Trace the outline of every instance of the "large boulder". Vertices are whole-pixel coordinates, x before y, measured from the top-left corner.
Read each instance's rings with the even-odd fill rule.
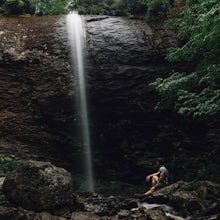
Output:
[[[8,201],[17,206],[20,206],[28,210],[41,211],[49,211],[53,213],[64,208],[68,208],[72,210],[79,210],[81,206],[75,194],[75,189],[73,182],[72,175],[63,168],[59,168],[55,166],[48,162],[36,161],[27,161],[15,170],[6,176],[3,186],[3,191]]]
[[[155,192],[152,196],[144,198],[143,201],[151,203],[164,203],[169,204],[172,206],[184,216],[190,215],[195,217],[202,216],[206,216],[219,214],[218,212],[220,204],[220,184],[215,182],[207,181],[187,182],[179,181],[175,183],[159,190]]]

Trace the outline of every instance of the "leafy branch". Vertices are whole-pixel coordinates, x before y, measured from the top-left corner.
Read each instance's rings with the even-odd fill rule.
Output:
[[[220,6],[217,0],[206,1],[204,0],[199,0],[183,12],[183,17],[179,21],[179,38],[187,41],[181,48],[169,48],[167,58],[171,62],[176,62],[183,61],[190,64],[194,63],[194,69],[192,72],[184,73],[174,73],[169,77],[165,79],[158,79],[149,85],[153,88],[161,95],[161,100],[157,105],[155,109],[172,108],[180,114],[193,117],[194,118],[203,119],[209,116],[217,114],[220,112],[220,43],[219,39],[220,33]]]

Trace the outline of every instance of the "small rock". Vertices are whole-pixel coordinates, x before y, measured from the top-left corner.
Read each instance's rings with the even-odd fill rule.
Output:
[[[117,213],[119,217],[120,218],[127,217],[132,213],[128,210],[121,210]]]
[[[0,177],[0,192],[2,190],[2,186],[4,182],[5,178],[6,177]]]

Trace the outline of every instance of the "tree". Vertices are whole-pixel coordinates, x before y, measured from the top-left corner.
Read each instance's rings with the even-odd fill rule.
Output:
[[[38,15],[52,15],[65,14],[67,13],[67,9],[66,7],[68,3],[68,0],[29,0],[30,4],[31,12],[31,14]]]
[[[147,9],[147,0],[98,0],[100,1],[94,0],[71,0],[69,6],[70,10],[77,10],[81,14],[111,14],[125,16],[129,16],[139,14],[144,14],[145,16]]]
[[[10,15],[14,14],[18,15],[21,14],[26,13],[34,15],[51,15],[66,14],[67,12],[67,7],[68,0],[0,0],[0,13],[3,14],[10,14]]]
[[[214,115],[220,112],[220,43],[219,39],[220,33],[220,6],[218,0],[212,0],[208,1],[204,0],[199,0],[195,3],[191,3],[191,6],[184,11],[182,19],[178,20],[180,33],[179,32],[179,37],[187,42],[182,47],[178,48],[170,48],[168,52],[167,59],[171,62],[183,61],[190,64],[194,63],[194,68],[192,72],[186,73],[174,73],[169,77],[165,79],[159,79],[149,85],[158,91],[162,98],[156,107],[158,109],[170,107],[177,111],[179,114],[201,119],[207,118],[209,116]]]
[[[22,0],[6,0],[4,3],[3,7],[4,7],[6,13],[9,14],[22,14],[24,12],[25,6],[25,2]]]

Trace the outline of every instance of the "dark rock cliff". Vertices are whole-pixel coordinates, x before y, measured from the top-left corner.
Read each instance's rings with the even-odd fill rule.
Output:
[[[205,166],[210,156],[203,156],[207,153],[206,144],[217,145],[216,130],[211,132],[206,124],[184,119],[169,111],[163,112],[155,112],[154,107],[158,99],[157,95],[147,85],[158,77],[168,76],[173,69],[185,69],[189,68],[182,65],[169,64],[165,59],[166,48],[177,45],[176,31],[161,26],[151,27],[144,21],[112,17],[99,18],[85,17],[87,41],[87,60],[86,67],[87,75],[90,123],[93,154],[93,161],[96,175],[112,179],[120,179],[126,181],[143,181],[147,172],[154,169],[153,165],[155,157],[163,156],[169,159],[169,166],[175,166],[174,176],[179,177],[175,170],[184,169],[191,169],[192,177],[196,175],[198,167]],[[81,147],[78,129],[78,120],[79,114],[76,110],[74,101],[75,97],[75,83],[71,68],[65,22],[65,17],[35,17],[31,18],[0,18],[0,85],[1,98],[0,119],[1,133],[0,154],[12,154],[20,158],[26,158],[49,160],[61,165],[78,170],[82,163],[80,157]],[[215,154],[214,148],[210,148],[210,153]]]
[[[74,128],[73,120],[74,118],[74,106],[73,102],[74,96],[73,78],[68,57],[67,40],[66,31],[63,18],[57,17],[33,17],[31,18],[0,18],[1,33],[0,66],[1,100],[1,153],[12,154],[21,158],[58,158],[58,155],[63,155],[67,144],[61,144],[71,136],[69,135]]]
[[[136,167],[137,161],[152,148],[152,139],[157,135],[158,129],[159,116],[153,109],[156,102],[155,95],[148,87],[148,83],[160,76],[168,75],[172,68],[164,58],[165,46],[162,41],[166,41],[166,39],[156,39],[153,31],[145,22],[125,19],[121,18],[109,18],[98,21],[87,22],[86,26],[89,57],[90,65],[88,69],[90,88],[89,95],[91,99],[91,117],[95,139],[95,148],[98,155],[93,156],[95,159],[101,157],[107,157],[110,159],[105,161],[105,167],[110,170],[120,170],[121,175],[130,177],[129,172]],[[175,40],[170,43],[176,45],[175,39],[167,36],[168,41]],[[108,171],[104,174],[108,175]]]
[[[91,103],[90,111],[92,123],[91,127],[94,143],[94,160],[98,161],[94,165],[101,163],[97,170],[104,176],[116,176],[129,181],[141,178],[144,180],[146,173],[155,169],[154,165],[155,157],[160,156],[167,158],[169,168],[174,167],[173,174],[176,178],[180,177],[180,173],[176,173],[181,169],[190,169],[191,177],[195,176],[200,163],[195,162],[195,157],[200,161],[200,155],[203,155],[208,139],[206,136],[207,128],[206,124],[182,118],[170,111],[159,112],[155,112],[154,108],[158,100],[157,94],[149,88],[148,84],[157,78],[169,76],[173,69],[187,71],[192,67],[181,64],[174,65],[167,62],[165,58],[167,48],[178,46],[177,33],[175,29],[161,25],[151,27],[144,21],[112,17],[95,21],[89,17],[86,22],[88,54],[89,61],[88,68],[89,95]],[[104,165],[106,172],[101,172]],[[132,174],[140,172],[140,176]]]

